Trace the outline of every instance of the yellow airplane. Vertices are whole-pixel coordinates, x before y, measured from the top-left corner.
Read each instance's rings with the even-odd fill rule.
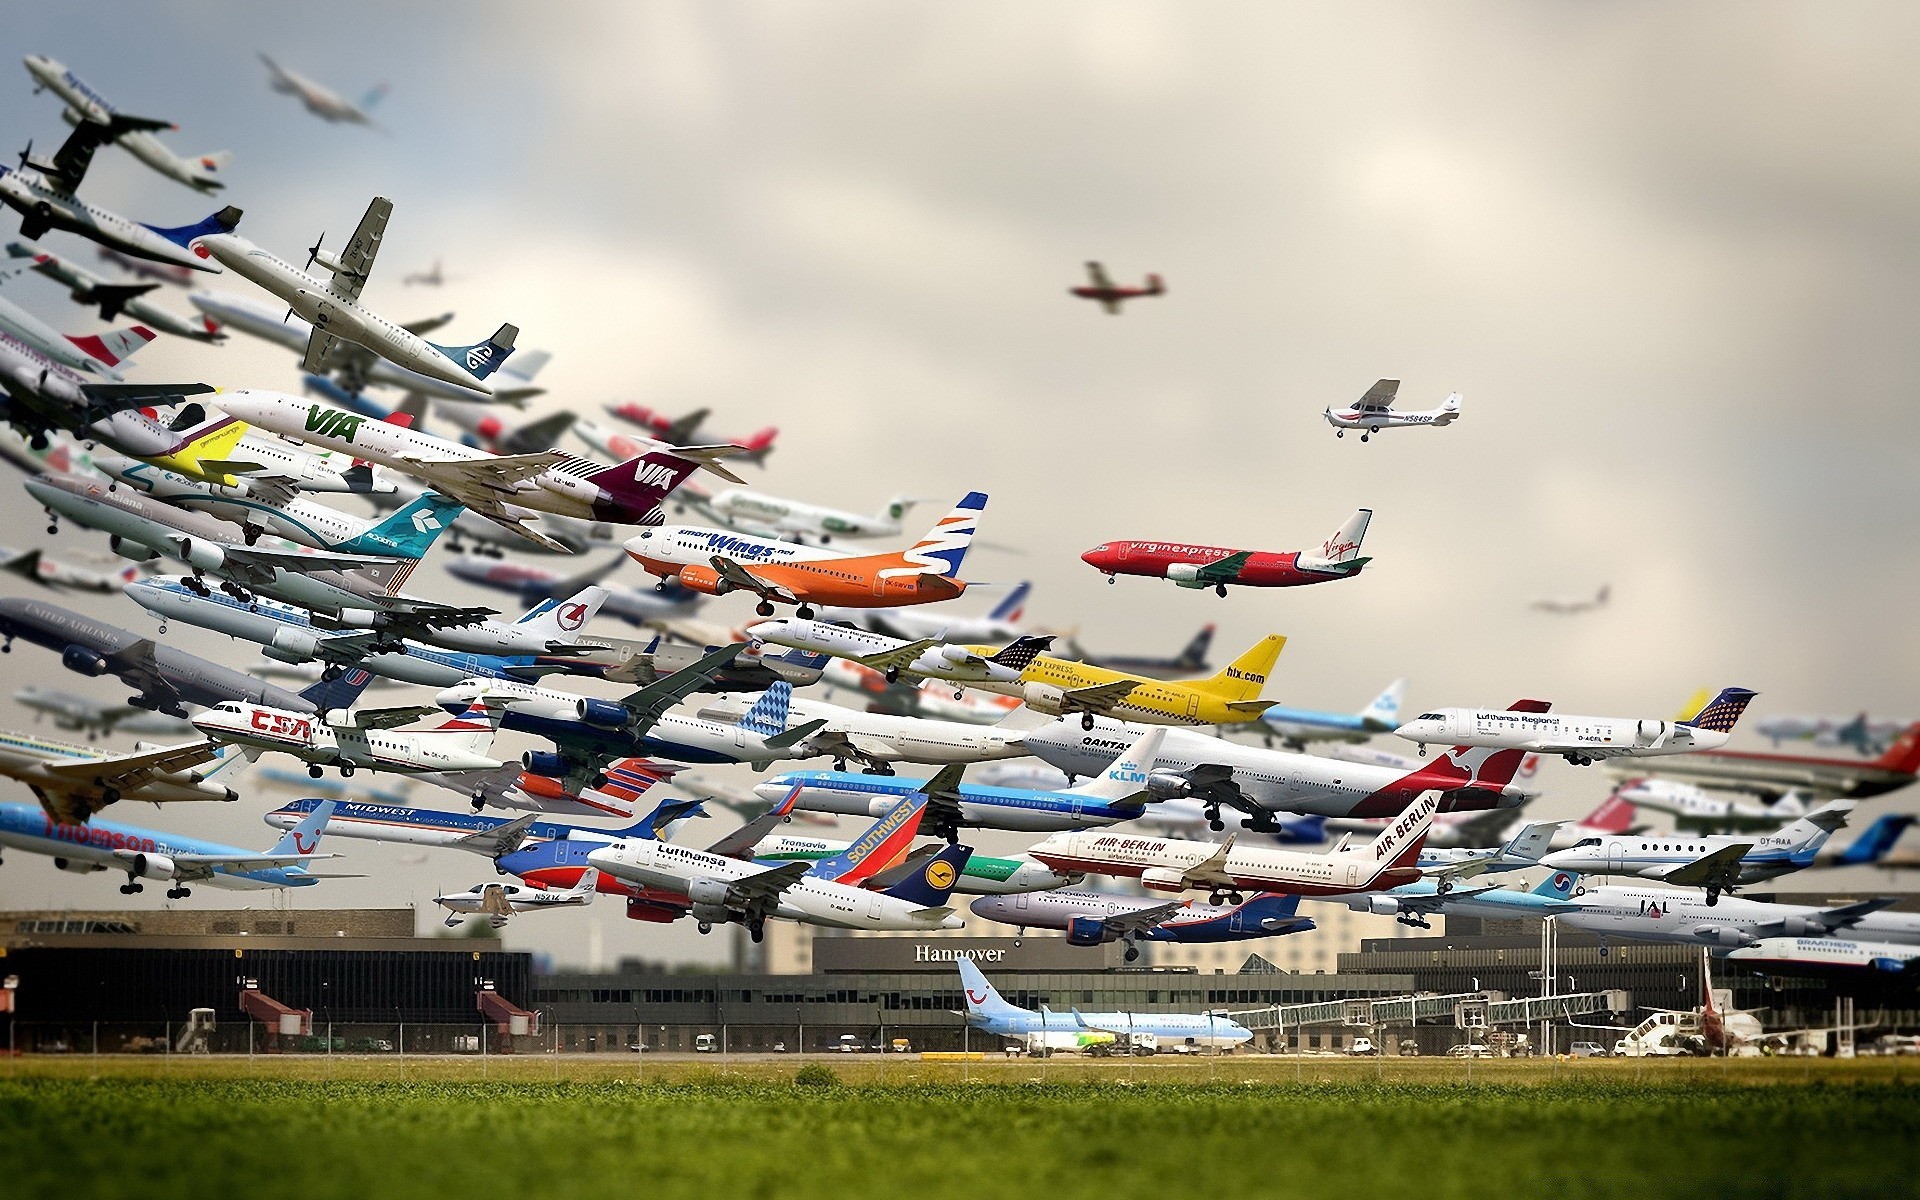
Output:
[[[1277,701],[1257,699],[1285,643],[1286,637],[1270,634],[1212,678],[1169,682],[1112,670],[1043,654],[1035,656],[1023,669],[1018,682],[1001,683],[968,681],[968,685],[1019,697],[1032,709],[1053,716],[1081,712],[1083,728],[1092,729],[1095,715],[1151,724],[1222,725],[1253,721]],[[969,646],[970,651],[985,659],[999,653],[999,647]]]
[[[187,403],[169,425],[176,438],[163,452],[138,456],[152,465],[213,485],[235,488],[244,481],[252,493],[283,500],[300,491],[356,492],[393,491],[391,484],[376,485],[370,466],[334,452],[300,448],[273,435],[255,432],[249,424],[196,403]]]

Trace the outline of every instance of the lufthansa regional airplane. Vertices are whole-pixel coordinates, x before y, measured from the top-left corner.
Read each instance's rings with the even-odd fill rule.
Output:
[[[1727,742],[1740,716],[1757,693],[1735,686],[1724,689],[1692,719],[1676,720],[1549,715],[1547,702],[1525,701],[1507,710],[1437,709],[1425,712],[1395,731],[1397,735],[1420,745],[1422,754],[1431,743],[1523,750],[1534,753],[1560,755],[1575,766],[1620,757],[1643,758],[1717,749]]]

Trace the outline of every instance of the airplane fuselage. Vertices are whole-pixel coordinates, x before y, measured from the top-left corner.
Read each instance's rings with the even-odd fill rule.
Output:
[[[136,257],[218,274],[219,266],[141,224],[85,202],[75,196],[52,187],[36,172],[0,166],[0,200],[23,215],[22,235],[38,237],[35,225],[71,232],[102,245]]]
[[[1153,541],[1117,541],[1102,544],[1082,554],[1081,559],[1108,576],[1126,575],[1168,579],[1183,587],[1204,588],[1219,585],[1262,587],[1293,587],[1347,578],[1359,573],[1365,562],[1331,563],[1319,568],[1301,565],[1301,552],[1245,552],[1233,548]],[[1244,552],[1248,557],[1227,578],[1201,578],[1203,568]]]

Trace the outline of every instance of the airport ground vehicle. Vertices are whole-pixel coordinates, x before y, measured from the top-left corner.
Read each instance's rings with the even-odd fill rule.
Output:
[[[1363,1036],[1354,1038],[1346,1052],[1351,1056],[1370,1056],[1379,1054],[1380,1050],[1369,1038]]]
[[[714,1034],[708,1033],[697,1034],[694,1041],[694,1049],[696,1053],[708,1053],[715,1052],[718,1048],[718,1041]]]
[[[1571,1043],[1568,1050],[1569,1055],[1573,1057],[1608,1057],[1609,1053],[1603,1045],[1597,1042],[1583,1041]]]

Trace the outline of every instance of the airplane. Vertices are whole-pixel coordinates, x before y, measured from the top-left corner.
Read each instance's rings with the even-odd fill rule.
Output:
[[[797,650],[826,655],[878,672],[884,685],[901,680],[939,679],[953,686],[957,700],[962,685],[982,686],[991,681],[1017,685],[1023,667],[1052,642],[1051,636],[1021,637],[1000,650],[980,650],[923,639],[908,641],[850,625],[809,618],[777,618],[754,623],[745,631],[755,644],[783,645]],[[837,682],[858,690],[868,690],[863,679],[847,678],[843,672]]]
[[[563,890],[492,881],[478,883],[464,892],[434,896],[434,902],[450,911],[445,923],[448,928],[456,928],[467,916],[484,915],[493,929],[503,928],[512,916],[522,912],[543,911],[564,907],[584,907],[592,902],[598,885],[599,871],[589,868],[572,888]]]
[[[7,244],[9,257],[31,259],[33,271],[55,281],[68,289],[69,297],[76,303],[97,308],[101,321],[112,322],[123,314],[163,333],[214,344],[225,339],[225,335],[218,326],[204,319],[197,322],[182,317],[147,300],[144,296],[160,286],[158,282],[128,283],[112,282],[30,241],[14,241]]]
[[[565,554],[569,549],[523,524],[527,510],[622,524],[657,523],[664,499],[698,468],[735,479],[720,460],[738,451],[735,447],[666,447],[609,467],[551,450],[536,455],[500,456],[390,423],[278,393],[237,390],[219,392],[219,405],[239,420],[303,442],[382,464],[412,476],[536,544]]]
[[[455,554],[465,555],[470,545],[474,555],[500,561],[512,550],[546,554],[575,554],[613,543],[613,529],[610,525],[505,505],[509,515],[543,536],[543,541],[535,542],[479,513],[464,510],[449,526],[445,546]],[[434,489],[404,475],[382,481],[392,484],[390,492],[367,497],[375,509],[383,512],[410,502]]]
[[[0,295],[0,329],[28,342],[50,357],[77,372],[118,381],[124,377],[119,368],[158,336],[146,326],[135,325],[88,335],[63,334]]]
[[[251,427],[186,397],[214,392],[209,385],[128,386],[110,389],[90,384],[82,391],[99,393],[103,403],[180,403],[165,424],[141,411],[115,413],[109,432],[100,439],[120,452],[187,477],[223,487],[241,488],[255,495],[291,495],[294,491],[359,494],[372,498],[396,492],[394,482],[376,477],[369,465],[352,454],[296,446],[278,436]]]
[[[1311,743],[1320,741],[1363,742],[1376,734],[1392,731],[1399,723],[1399,711],[1406,683],[1405,679],[1396,679],[1361,710],[1350,714],[1276,706],[1268,708],[1260,717],[1261,731],[1269,742],[1277,736],[1285,746],[1304,751]]]
[[[196,275],[195,269],[180,265],[139,258],[126,255],[110,247],[102,245],[96,247],[95,253],[100,260],[139,279],[148,279],[185,287],[193,286]]]
[[[1428,839],[1429,855],[1437,849],[1477,850],[1512,842],[1531,824],[1524,815],[1510,815],[1498,809],[1473,812],[1440,812]],[[1579,820],[1555,822],[1546,849],[1568,849],[1584,838],[1645,833],[1649,827],[1635,824],[1637,809],[1626,800],[1610,795]],[[1392,819],[1388,817],[1326,817],[1324,826],[1329,833],[1377,834]]]
[[[836,537],[857,539],[901,536],[905,514],[922,501],[906,496],[894,496],[872,516],[802,502],[743,488],[728,488],[700,499],[700,513],[732,529],[752,535],[826,545]]]
[[[667,801],[643,819],[623,828],[602,828],[542,820],[538,812],[509,819],[399,804],[374,803],[350,799],[338,801],[305,798],[295,800],[265,814],[262,821],[273,828],[290,829],[308,818],[322,803],[335,805],[328,832],[339,837],[401,845],[456,849],[499,860],[527,848],[550,842],[600,846],[627,839],[663,836],[662,829],[678,822],[699,806],[690,802]],[[577,873],[564,879],[544,878],[536,880],[541,886],[572,886]]]
[[[590,675],[618,682],[646,685],[682,669],[721,647],[717,643],[696,644],[667,641],[657,633],[648,643],[583,636],[569,651],[569,673]],[[821,680],[828,657],[790,650],[776,656],[750,644],[727,666],[716,673],[700,690],[718,692],[761,692],[781,679],[798,689]]]
[[[527,771],[519,764],[509,764],[493,770],[468,770],[428,773],[417,777],[423,781],[464,795],[476,813],[490,807],[548,814],[633,818],[634,804],[654,786],[675,776],[686,768],[641,757],[627,757],[611,761],[590,780],[569,781]]]
[[[25,441],[29,456],[52,453],[55,436],[68,430],[135,454],[163,449],[175,440],[157,423],[118,399],[94,400],[86,393],[98,385],[94,379],[60,362],[33,342],[0,328],[0,418]],[[28,473],[40,469],[15,452],[7,456]]]
[[[1883,753],[1891,743],[1907,726],[1907,722],[1892,720],[1874,720],[1863,712],[1850,717],[1828,716],[1792,716],[1776,717],[1757,723],[1756,729],[1777,747],[1783,740],[1808,741],[1819,746],[1848,746],[1864,756],[1872,757]]]
[[[441,260],[436,259],[430,269],[426,271],[409,273],[402,278],[403,286],[421,285],[438,287],[444,285],[446,278],[443,273]]]
[[[516,594],[525,603],[570,595],[589,583],[602,583],[608,592],[600,613],[635,626],[648,626],[662,618],[691,614],[705,598],[696,593],[670,584],[665,591],[606,585],[603,580],[627,560],[622,553],[606,564],[572,576],[537,564],[475,556],[446,557],[441,565],[451,575],[466,582]]]
[[[1099,262],[1090,261],[1085,264],[1089,276],[1090,284],[1070,288],[1069,293],[1076,297],[1098,301],[1108,314],[1120,315],[1124,301],[1135,298],[1165,294],[1166,289],[1160,274],[1147,274],[1144,287],[1121,286],[1113,283]]]
[[[896,762],[942,765],[1019,757],[1026,754],[1019,731],[853,709],[824,702],[795,698],[789,705],[789,719],[798,722],[824,721],[824,726],[806,741],[808,752],[832,756],[836,769],[844,771],[848,761],[857,761],[874,773],[887,774]],[[737,719],[754,701],[755,697],[727,695],[700,707],[698,716],[713,720]]]
[[[61,823],[35,804],[0,803],[0,845],[51,857],[58,870],[82,873],[110,870],[125,871],[128,881],[119,889],[124,896],[142,892],[141,879],[169,880],[168,899],[182,899],[192,894],[188,883],[205,883],[225,889],[252,890],[310,886],[328,877],[308,872],[306,864],[336,855],[317,853],[334,805],[331,801],[320,803],[309,816],[265,852],[250,852],[240,848],[101,820],[83,824]]]
[[[1729,952],[1727,958],[1748,964],[1763,974],[1787,976],[1868,970],[1893,973],[1909,971],[1920,958],[1920,946],[1848,940],[1830,937],[1764,938]]]
[[[710,409],[700,408],[676,418],[645,406],[632,402],[605,406],[607,413],[641,428],[650,437],[669,444],[726,441],[748,450],[747,460],[763,466],[778,434],[777,427],[765,427],[749,435],[727,438],[711,435],[701,437]]]
[[[1920,821],[1920,815],[1897,813],[1879,816],[1845,848],[1837,851],[1830,846],[1817,856],[1813,865],[1819,867],[1870,865],[1884,869],[1892,869],[1903,864],[1894,859],[1890,852],[1908,828]]]
[[[319,706],[299,695],[248,675],[53,604],[34,599],[0,598],[0,653],[9,653],[17,637],[58,652],[64,668],[94,677],[110,673],[137,690],[130,704],[140,708],[186,718],[185,704],[209,706],[238,699],[302,713],[319,712]]]
[[[738,589],[758,595],[757,614],[772,617],[775,602],[797,605],[797,616],[810,620],[815,604],[874,609],[955,599],[969,587],[958,575],[988,498],[984,492],[970,492],[918,542],[904,551],[864,555],[696,527],[672,526],[643,530],[625,544],[626,551],[650,573],[704,594],[721,595]]]
[[[1396,735],[1419,744],[1422,754],[1431,742],[1494,748],[1517,748],[1540,754],[1555,754],[1578,766],[1617,757],[1647,758],[1715,749],[1725,744],[1741,714],[1757,693],[1745,688],[1726,688],[1692,719],[1679,721],[1577,716],[1549,716],[1546,702],[1526,702],[1504,711],[1443,708],[1425,712],[1394,731]]]
[[[130,129],[113,139],[116,144],[160,174],[207,194],[226,186],[217,176],[231,162],[233,153],[225,150],[203,155],[183,156],[171,150],[148,130],[154,127],[169,129],[178,128],[170,123],[144,122],[140,128]],[[28,55],[23,63],[36,82],[34,91],[51,90],[67,105],[62,114],[69,124],[78,125],[83,119],[107,124],[117,111],[96,91],[62,63],[42,55]]]
[[[1689,887],[1705,887],[1707,905],[1715,905],[1722,893],[1731,893],[1740,885],[1769,880],[1814,864],[1818,852],[1834,831],[1844,826],[1855,802],[1838,799],[1769,834],[1680,836],[1649,833],[1636,837],[1588,838],[1567,849],[1543,855],[1541,865],[1554,869],[1599,874],[1626,874]]]
[[[305,376],[306,387],[325,386],[329,400],[348,408],[360,403],[358,396],[368,386],[387,386],[435,398],[476,404],[484,399],[464,384],[455,384],[406,368],[352,342],[336,342],[324,363],[327,374]],[[313,336],[313,326],[284,309],[242,294],[197,290],[187,295],[188,302],[201,313],[204,322],[219,330],[232,329],[303,354]],[[532,381],[552,356],[541,350],[516,351],[491,377],[491,404],[522,405],[546,391]],[[451,313],[406,322],[401,327],[422,338],[452,319]]]
[[[1140,941],[1167,941],[1185,944],[1247,940],[1310,931],[1316,927],[1313,919],[1297,916],[1300,896],[1259,892],[1238,905],[1214,906],[1088,891],[1065,890],[988,896],[972,902],[971,912],[988,920],[1018,927],[1021,937],[1030,928],[1063,930],[1069,943],[1083,947],[1123,941],[1125,961],[1134,962],[1141,956]]]
[[[131,566],[112,573],[92,570],[52,559],[39,549],[20,551],[0,546],[0,569],[45,587],[56,590],[77,590],[110,594],[119,592],[124,586],[138,578],[138,568]]]
[[[31,157],[31,143],[16,168],[0,165],[0,201],[22,214],[21,237],[35,241],[54,228],[70,232],[127,255],[209,273],[219,273],[220,265],[206,260],[203,239],[236,228],[243,214],[240,208],[229,206],[191,226],[165,227],[139,223],[79,199],[76,195],[98,147],[131,132],[169,127],[167,123],[114,114],[106,122],[86,118],[77,125],[50,161]]]
[[[374,198],[345,247],[339,254],[322,251],[324,233],[309,251],[306,268],[297,268],[230,230],[201,238],[196,245],[224,266],[289,304],[289,310],[314,326],[301,366],[310,375],[325,371],[337,341],[351,342],[402,368],[491,397],[495,387],[490,378],[512,353],[519,328],[505,323],[485,342],[468,345],[435,344],[368,309],[360,300],[392,214],[392,201],[384,197]],[[316,262],[331,273],[327,281],[308,273]]]
[[[1422,879],[1377,892],[1309,897],[1316,900],[1343,903],[1352,911],[1395,917],[1399,924],[1430,930],[1429,916],[1440,914],[1500,920],[1521,917],[1563,916],[1579,912],[1579,874],[1554,871],[1530,891],[1488,884],[1444,886],[1450,881],[1442,879]]]
[[[869,711],[981,725],[997,725],[1021,706],[1017,697],[955,689],[943,682],[927,678],[916,683],[889,682],[883,673],[851,660],[824,656],[821,680],[829,689],[852,692],[864,698]]]
[[[36,723],[44,716],[50,716],[58,729],[85,733],[91,741],[103,734],[110,736],[117,732],[163,736],[183,735],[188,731],[189,723],[167,715],[144,711],[127,704],[109,705],[74,692],[34,685],[28,685],[15,691],[12,697],[16,703],[35,712]]]
[[[213,772],[196,768],[221,756],[218,748],[205,741],[162,747],[145,745],[130,754],[103,751],[15,731],[0,731],[0,776],[23,784],[32,791],[50,818],[64,824],[85,823],[95,812],[122,799],[155,804],[180,802],[233,801],[239,796],[232,788],[207,782]]]
[[[1201,628],[1180,652],[1172,657],[1155,657],[1120,655],[1087,652],[1074,638],[1069,638],[1065,657],[1109,670],[1143,674],[1188,675],[1211,671],[1207,656],[1216,630],[1216,625],[1210,622]]]
[[[941,641],[980,642],[1011,640],[1025,635],[1021,620],[1032,586],[1030,582],[1021,581],[984,615],[958,616],[945,612],[945,608],[925,609],[912,607],[868,609],[827,607],[820,610],[820,618],[831,623],[848,623],[878,634],[905,640],[927,638]]]
[[[372,126],[374,123],[368,113],[386,94],[388,87],[383,83],[373,88],[356,104],[347,100],[331,90],[281,66],[263,51],[257,55],[270,72],[269,84],[275,92],[295,96],[310,113],[330,123],[346,123]]]
[[[1920,721],[1907,727],[1882,755],[1875,759],[1818,757],[1744,751],[1716,750],[1626,765],[1618,769],[1685,780],[1710,789],[1736,790],[1774,799],[1796,791],[1816,798],[1835,797],[1863,799],[1890,793],[1912,784],[1920,767]]]
[[[349,709],[344,705],[308,715],[251,703],[225,702],[193,718],[194,727],[209,738],[238,746],[251,762],[267,751],[283,752],[308,763],[309,776],[318,778],[326,765],[336,767],[344,778],[359,770],[403,774],[458,771],[489,771],[506,765],[487,754],[498,731],[503,708],[481,703],[439,725],[422,731],[398,728],[437,711],[424,705],[376,709]]]
[[[1584,930],[1611,939],[1735,948],[1772,938],[1847,936],[1868,940],[1920,946],[1920,914],[1883,912],[1897,902],[1892,896],[1818,906],[1724,897],[1710,907],[1694,892],[1680,889],[1625,886],[1603,886],[1582,889],[1574,898],[1576,905],[1559,914],[1561,927]]]
[[[1360,509],[1315,551],[1274,552],[1238,550],[1224,547],[1151,541],[1107,541],[1080,555],[1083,561],[1105,574],[1110,585],[1122,574],[1166,579],[1183,588],[1200,589],[1211,588],[1224,599],[1229,585],[1255,587],[1292,587],[1356,577],[1371,560],[1359,554],[1372,514],[1371,509]]]
[[[1133,827],[1164,836],[1206,839],[1212,828],[1206,805],[1195,797],[1179,797],[1157,802],[1133,822]],[[1328,819],[1320,815],[1274,814],[1273,827],[1265,832],[1242,835],[1277,845],[1322,845],[1327,839]],[[1024,786],[1044,790],[1064,790],[1068,785],[1063,774],[1041,765],[1032,769],[1026,780],[1010,771],[1004,777],[986,770],[979,772],[978,782],[1007,786]],[[1443,814],[1443,818],[1483,814]]]
[[[1203,802],[1216,832],[1225,828],[1222,810],[1229,807],[1248,814],[1241,827],[1251,832],[1275,832],[1275,813],[1294,813],[1338,817],[1396,817],[1424,791],[1440,791],[1446,811],[1474,811],[1517,807],[1530,797],[1512,782],[1525,756],[1522,751],[1456,747],[1430,763],[1412,767],[1359,763],[1240,744],[1193,730],[1170,728],[1147,784],[1163,799],[1194,797]],[[1072,777],[1098,773],[1135,741],[1143,727],[1102,720],[1090,731],[1066,719],[1024,733],[1027,751]]]
[[[1530,609],[1557,615],[1572,615],[1601,609],[1610,602],[1610,585],[1602,585],[1593,597],[1545,597],[1533,600],[1529,605]]]
[[[964,953],[956,953],[955,962],[962,980],[967,1025],[988,1034],[1016,1041],[1029,1056],[1048,1056],[1062,1050],[1084,1053],[1104,1053],[1116,1049],[1140,1052],[1147,1046],[1187,1047],[1228,1052],[1252,1039],[1252,1033],[1225,1015],[1210,1012],[1202,1014],[1108,1012],[1083,1014],[1076,1008],[1064,1016],[1043,1006],[1037,1013],[1006,1001]]]
[[[1457,420],[1460,413],[1462,396],[1459,392],[1450,393],[1438,409],[1414,412],[1393,409],[1392,404],[1400,384],[1399,380],[1382,379],[1376,382],[1354,407],[1335,410],[1330,407],[1323,414],[1328,423],[1335,428],[1337,437],[1343,437],[1346,429],[1363,429],[1360,440],[1366,443],[1371,435],[1385,428],[1419,426],[1443,427]]]
[[[1625,779],[1614,787],[1613,795],[1633,804],[1674,815],[1677,828],[1708,831],[1729,832],[1752,828],[1773,828],[1782,821],[1804,815],[1807,806],[1796,794],[1789,793],[1767,804],[1752,803],[1738,798],[1716,796],[1691,784],[1651,777]]]
[[[929,779],[835,771],[791,771],[772,776],[754,787],[755,794],[771,802],[791,795],[795,810],[855,815],[881,815],[906,798],[925,795],[927,812],[921,826],[930,834],[956,842],[960,828],[977,827],[1029,832],[1058,832],[1107,826],[1136,819],[1158,799],[1149,788],[1151,765],[1166,730],[1156,728],[1141,735],[1103,774],[1081,785],[1060,791],[1037,791],[970,784],[963,780],[964,764],[949,765]]]
[[[1344,839],[1326,853],[1314,854],[1263,846],[1237,846],[1234,835],[1219,843],[1147,837],[1108,830],[1055,833],[1028,849],[1029,856],[1060,871],[1137,878],[1142,886],[1153,891],[1175,893],[1197,888],[1209,889],[1213,905],[1242,903],[1246,891],[1307,895],[1383,891],[1423,877],[1417,862],[1441,798],[1437,791],[1429,791],[1406,808],[1397,821],[1370,843],[1351,848]]]
[[[470,443],[497,455],[530,454],[555,446],[578,417],[572,410],[564,408],[531,421],[511,422],[499,414],[494,405],[478,406],[463,403],[436,406],[434,412],[438,419],[463,431]],[[653,446],[636,446],[636,453],[643,453]]]
[[[993,857],[976,854],[968,859],[953,890],[959,894],[1001,896],[1056,889],[1079,882],[1080,876],[1062,874],[1025,856]],[[771,834],[755,842],[750,855],[757,861],[772,863],[795,861],[821,862],[846,853],[855,843],[790,834]],[[898,857],[889,865],[878,867],[865,881],[870,888],[886,886],[916,869],[924,858],[936,852],[938,843],[928,843]]]

